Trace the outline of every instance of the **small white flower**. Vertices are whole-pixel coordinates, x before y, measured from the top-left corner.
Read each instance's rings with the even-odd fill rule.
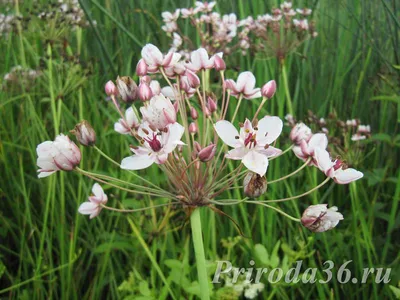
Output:
[[[366,138],[366,136],[364,135],[359,134],[361,133],[357,133],[353,135],[352,135],[351,139],[352,141],[356,141],[365,140]]]
[[[339,159],[332,161],[332,160],[328,152],[325,149],[317,148],[314,150],[315,154],[314,157],[316,166],[329,177],[333,179],[336,183],[341,184],[347,184],[351,182],[355,181],[363,177],[363,173],[356,170],[352,168],[347,168],[347,166],[344,162]]]
[[[297,157],[304,161],[305,161],[310,158],[314,158],[310,161],[310,165],[316,165],[315,158],[315,149],[318,148],[322,149],[326,149],[328,145],[328,141],[327,136],[323,133],[318,133],[311,136],[307,142],[304,138],[299,141],[299,145],[294,146],[292,150]]]
[[[163,11],[161,15],[163,19],[163,20],[165,23],[174,22],[179,18],[180,13],[180,9],[176,9],[174,13],[168,12],[169,11],[164,12]]]
[[[229,79],[225,81],[226,87],[232,91],[231,95],[238,98],[241,93],[245,99],[250,99],[257,98],[261,97],[261,92],[260,88],[255,88],[256,80],[255,76],[251,73],[251,72],[247,71],[239,74],[238,78],[236,82],[230,79]]]
[[[241,160],[244,165],[250,170],[264,177],[268,167],[268,157],[272,157],[280,154],[282,151],[269,145],[274,142],[282,132],[283,123],[280,118],[273,116],[266,116],[259,121],[257,126],[255,129],[247,118],[239,133],[234,126],[229,122],[225,120],[218,121],[214,126],[217,133],[223,142],[234,149],[230,150],[226,155],[227,158],[235,160]]]
[[[209,56],[205,48],[199,48],[199,49],[192,52],[191,54],[191,58],[190,62],[186,64],[187,68],[194,72],[198,72],[200,70],[210,69],[214,67],[214,59],[213,57],[209,58]]]
[[[177,123],[169,124],[166,128],[166,130],[160,131],[153,131],[147,122],[145,122],[139,127],[138,134],[143,140],[142,146],[131,148],[134,155],[123,159],[121,163],[121,169],[136,170],[144,169],[150,166],[154,163],[159,164],[165,163],[168,158],[169,153],[170,153],[176,149],[177,145],[185,145],[181,142],[181,138],[184,132],[184,127]]]
[[[162,93],[151,98],[148,105],[140,108],[140,112],[142,113],[143,119],[153,126],[158,129],[163,129],[169,124],[175,123],[177,118],[175,109],[169,98],[166,98]]]
[[[98,216],[102,208],[102,205],[104,205],[107,203],[108,199],[107,195],[104,192],[101,186],[97,183],[95,183],[92,188],[92,191],[93,195],[88,197],[89,201],[82,203],[78,209],[78,212],[84,215],[90,215],[89,218],[92,219],[97,216]]]
[[[114,124],[114,130],[119,133],[122,134],[128,134],[130,133],[132,129],[134,129],[138,128],[140,124],[137,116],[135,112],[132,107],[130,107],[126,110],[125,115],[125,120],[121,118],[120,117],[119,121]]]
[[[36,150],[38,155],[37,162],[37,166],[41,169],[37,170],[39,171],[38,178],[41,178],[49,176],[59,170],[70,171],[74,169],[80,162],[81,158],[81,153],[78,146],[73,142],[68,138],[70,137],[61,134],[56,137],[55,141],[46,141],[38,145]]]
[[[164,56],[160,50],[155,46],[151,44],[146,44],[141,52],[142,57],[145,62],[148,66],[148,72],[153,73],[157,72],[160,67],[167,68],[173,67],[180,59],[181,57],[180,53],[170,52]]]

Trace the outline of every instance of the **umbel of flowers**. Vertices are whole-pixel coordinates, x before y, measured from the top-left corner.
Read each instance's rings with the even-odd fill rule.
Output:
[[[172,40],[170,51],[177,51],[184,56],[190,57],[190,51],[197,48],[193,43],[191,36],[183,34],[185,27],[190,23],[199,37],[201,46],[212,54],[220,52],[230,54],[238,51],[244,54],[248,52],[256,53],[261,52],[270,56],[274,56],[281,60],[289,53],[293,51],[306,40],[317,35],[314,22],[310,21],[312,10],[308,8],[294,8],[291,2],[283,2],[279,8],[274,8],[268,13],[255,17],[249,16],[241,20],[233,13],[222,15],[215,11],[216,1],[208,2],[196,1],[194,7],[177,9],[173,12],[166,11],[162,13],[163,23],[162,29]]]
[[[179,53],[172,51],[164,54],[156,46],[149,44],[142,49],[142,57],[137,65],[136,72],[139,77],[138,83],[128,76],[117,77],[116,82],[108,81],[104,88],[119,116],[115,121],[115,131],[126,136],[132,145],[124,152],[125,158],[117,161],[107,155],[96,146],[96,134],[87,121],[78,124],[72,132],[82,145],[92,147],[113,164],[135,175],[142,183],[136,184],[79,168],[81,153],[76,144],[65,135],[61,134],[53,141],[47,141],[37,146],[39,178],[47,177],[58,171],[74,171],[98,182],[93,187],[93,194],[79,208],[79,212],[94,218],[103,210],[134,212],[173,205],[186,211],[190,217],[200,285],[203,299],[209,299],[209,291],[199,212],[201,207],[207,207],[221,213],[220,206],[233,205],[256,204],[277,212],[315,232],[321,232],[334,228],[343,217],[335,207],[328,208],[326,204],[314,205],[307,208],[301,218],[290,216],[274,204],[303,197],[332,180],[339,184],[347,184],[363,177],[362,173],[347,166],[340,158],[331,158],[327,150],[328,140],[324,133],[312,133],[309,127],[301,123],[293,127],[289,137],[293,144],[283,151],[275,146],[282,132],[283,122],[278,116],[262,115],[262,108],[275,93],[276,83],[272,79],[259,88],[253,74],[248,71],[241,72],[236,79],[225,79],[225,63],[221,53],[210,56],[204,48],[192,52],[189,59],[183,59]],[[267,193],[267,173],[272,160],[283,156],[288,157],[291,150],[303,162],[300,168],[281,178],[268,181],[268,186],[289,178],[308,166],[320,169],[327,177],[322,183],[310,190],[296,196],[280,199],[269,199]],[[168,202],[141,209],[116,208],[107,205],[107,197],[99,183],[137,194],[144,194],[155,199],[168,199]],[[169,185],[159,186],[135,171],[148,168],[153,165],[158,166]],[[223,199],[224,192],[235,187],[234,182],[243,181],[243,197],[239,199]],[[206,80],[208,72],[215,72],[220,75],[220,87],[212,90]],[[238,120],[239,109],[244,110],[255,103],[258,107],[254,115]],[[124,111],[123,106],[129,107]]]

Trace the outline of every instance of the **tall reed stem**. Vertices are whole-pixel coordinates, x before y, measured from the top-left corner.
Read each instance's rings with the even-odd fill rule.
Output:
[[[202,233],[201,221],[200,216],[200,208],[196,208],[192,213],[190,219],[191,226],[192,232],[192,236],[195,253],[199,284],[200,284],[200,296],[202,300],[209,300],[210,298],[209,285],[207,273],[205,256],[204,249]]]
[[[282,72],[284,87],[286,96],[287,104],[287,111],[289,114],[293,114],[293,110],[292,101],[290,94],[288,81],[285,62],[283,59],[282,64]]]

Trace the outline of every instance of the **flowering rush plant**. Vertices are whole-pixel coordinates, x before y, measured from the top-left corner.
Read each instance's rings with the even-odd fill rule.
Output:
[[[291,216],[274,204],[301,198],[319,188],[332,179],[339,184],[346,184],[363,177],[362,173],[347,166],[340,158],[332,159],[327,151],[328,141],[324,133],[312,133],[309,127],[301,123],[294,126],[290,134],[292,145],[283,150],[276,147],[277,141],[282,132],[283,122],[278,116],[262,115],[263,107],[274,95],[276,88],[275,80],[269,81],[260,88],[256,87],[256,79],[250,71],[241,72],[236,79],[225,79],[225,63],[221,53],[210,56],[204,48],[193,51],[188,60],[183,60],[180,54],[173,51],[163,54],[156,46],[149,44],[143,48],[136,70],[139,80],[138,84],[128,76],[117,77],[116,82],[106,82],[105,91],[119,115],[114,127],[116,132],[127,136],[132,144],[121,161],[115,161],[96,146],[96,134],[88,122],[82,121],[72,131],[81,145],[94,147],[100,154],[117,166],[134,174],[141,184],[137,184],[79,168],[81,157],[80,149],[68,136],[61,134],[52,141],[44,142],[37,147],[38,178],[48,177],[58,171],[76,171],[96,181],[92,190],[93,194],[78,208],[79,212],[92,218],[99,216],[102,209],[123,212],[135,212],[174,205],[186,211],[190,219],[202,299],[209,299],[209,294],[200,218],[200,207],[206,207],[225,215],[220,207],[227,205],[255,204],[273,210],[315,232],[321,232],[334,228],[343,217],[335,207],[328,208],[326,204],[313,205],[306,209],[301,219]],[[266,194],[267,186],[289,178],[308,166],[317,167],[328,177],[321,184],[302,194],[282,199],[268,199]],[[108,199],[101,185],[106,185],[136,194],[144,194],[163,203],[145,208],[135,209],[108,206]],[[271,161],[283,156],[291,151],[304,162],[300,168],[281,178],[267,181],[267,172]],[[169,182],[164,186],[158,186],[136,172],[156,165]],[[224,191],[235,188],[234,182],[243,181],[242,199],[223,199]],[[254,101],[259,106],[255,114],[238,121],[238,110],[248,106]],[[220,74],[219,86],[213,91],[206,80],[210,71]],[[232,105],[233,114],[227,113]],[[123,105],[128,107],[124,112]],[[233,168],[228,168],[229,163]]]
[[[162,13],[163,22],[162,29],[172,40],[170,51],[177,51],[185,57],[190,57],[190,51],[197,48],[193,42],[192,35],[188,36],[183,33],[187,23],[191,24],[200,40],[201,46],[206,49],[208,53],[213,54],[220,52],[231,54],[239,50],[244,55],[249,51],[253,53],[260,52],[269,56],[274,56],[281,60],[307,40],[318,35],[315,29],[315,25],[311,18],[312,10],[308,8],[294,8],[291,2],[284,1],[279,8],[274,8],[268,13],[255,17],[249,16],[241,20],[233,13],[222,15],[215,11],[216,1],[208,2],[196,1],[194,7],[177,9],[172,12],[166,11]]]

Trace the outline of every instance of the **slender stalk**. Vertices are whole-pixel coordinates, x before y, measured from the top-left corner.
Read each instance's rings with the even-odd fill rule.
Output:
[[[178,201],[172,201],[172,202],[156,205],[142,208],[134,209],[121,209],[110,207],[105,205],[101,205],[104,209],[117,212],[125,213],[129,213],[143,211],[150,209],[152,209],[162,207],[169,206],[175,203],[178,203]]]
[[[231,121],[232,125],[234,121],[238,112],[239,108],[243,98],[242,95],[243,94],[240,94],[238,102],[232,118]]]
[[[196,262],[198,274],[198,278],[200,286],[200,295],[202,300],[206,300],[210,299],[209,285],[209,281],[207,273],[205,256],[204,249],[202,233],[201,221],[200,216],[200,208],[196,208],[192,213],[190,219],[192,232],[192,236],[195,254],[196,258]]]
[[[282,202],[287,201],[303,197],[309,194],[318,189],[327,183],[331,178],[329,177],[327,177],[322,183],[310,190],[300,195],[298,195],[286,198],[274,200],[270,200],[252,201],[249,202],[265,203],[280,202]]]
[[[254,122],[261,110],[265,103],[268,99],[269,98],[263,97],[263,99],[258,108],[252,120],[252,122]]]
[[[164,190],[158,186],[149,181],[142,177],[138,175],[134,172],[128,170],[129,173],[133,175],[137,178],[138,178],[144,182],[157,189],[164,192]],[[121,165],[106,154],[96,146],[93,146],[93,148],[97,150],[99,153],[101,155],[108,160],[114,164],[120,167],[121,167]]]
[[[112,181],[127,185],[132,187],[136,189],[141,189],[138,191],[144,190],[147,192],[151,192],[157,194],[163,195],[164,197],[168,197],[172,198],[176,197],[174,195],[166,191],[161,192],[163,191],[157,189],[153,189],[146,186],[134,184],[130,182],[126,181],[120,179],[105,175],[87,171],[77,167],[76,170],[77,170],[83,174],[88,175],[90,175],[94,177],[109,181]]]
[[[308,158],[304,164],[299,168],[293,172],[287,175],[282,177],[275,180],[269,181],[268,184],[270,184],[278,182],[288,178],[296,174],[306,167],[308,165],[312,158]]]
[[[252,201],[245,201],[245,203],[251,203],[261,205],[269,208],[274,210],[288,218],[294,221],[299,222],[300,222],[300,219],[293,217],[279,209],[267,204],[263,203],[256,202]]]
[[[176,300],[177,299],[174,294],[169,284],[156,260],[145,241],[144,240],[139,230],[131,219],[132,218],[128,218],[128,221],[134,234],[146,253],[152,264],[154,268],[157,272],[163,282],[168,290],[169,293],[172,299]]]
[[[168,196],[161,194],[146,192],[136,190],[128,189],[112,183],[108,181],[102,179],[92,175],[82,170],[83,169],[76,168],[77,171],[86,176],[98,182],[109,185],[115,188],[131,193],[136,194],[140,194],[158,197],[163,197],[168,198]]]

